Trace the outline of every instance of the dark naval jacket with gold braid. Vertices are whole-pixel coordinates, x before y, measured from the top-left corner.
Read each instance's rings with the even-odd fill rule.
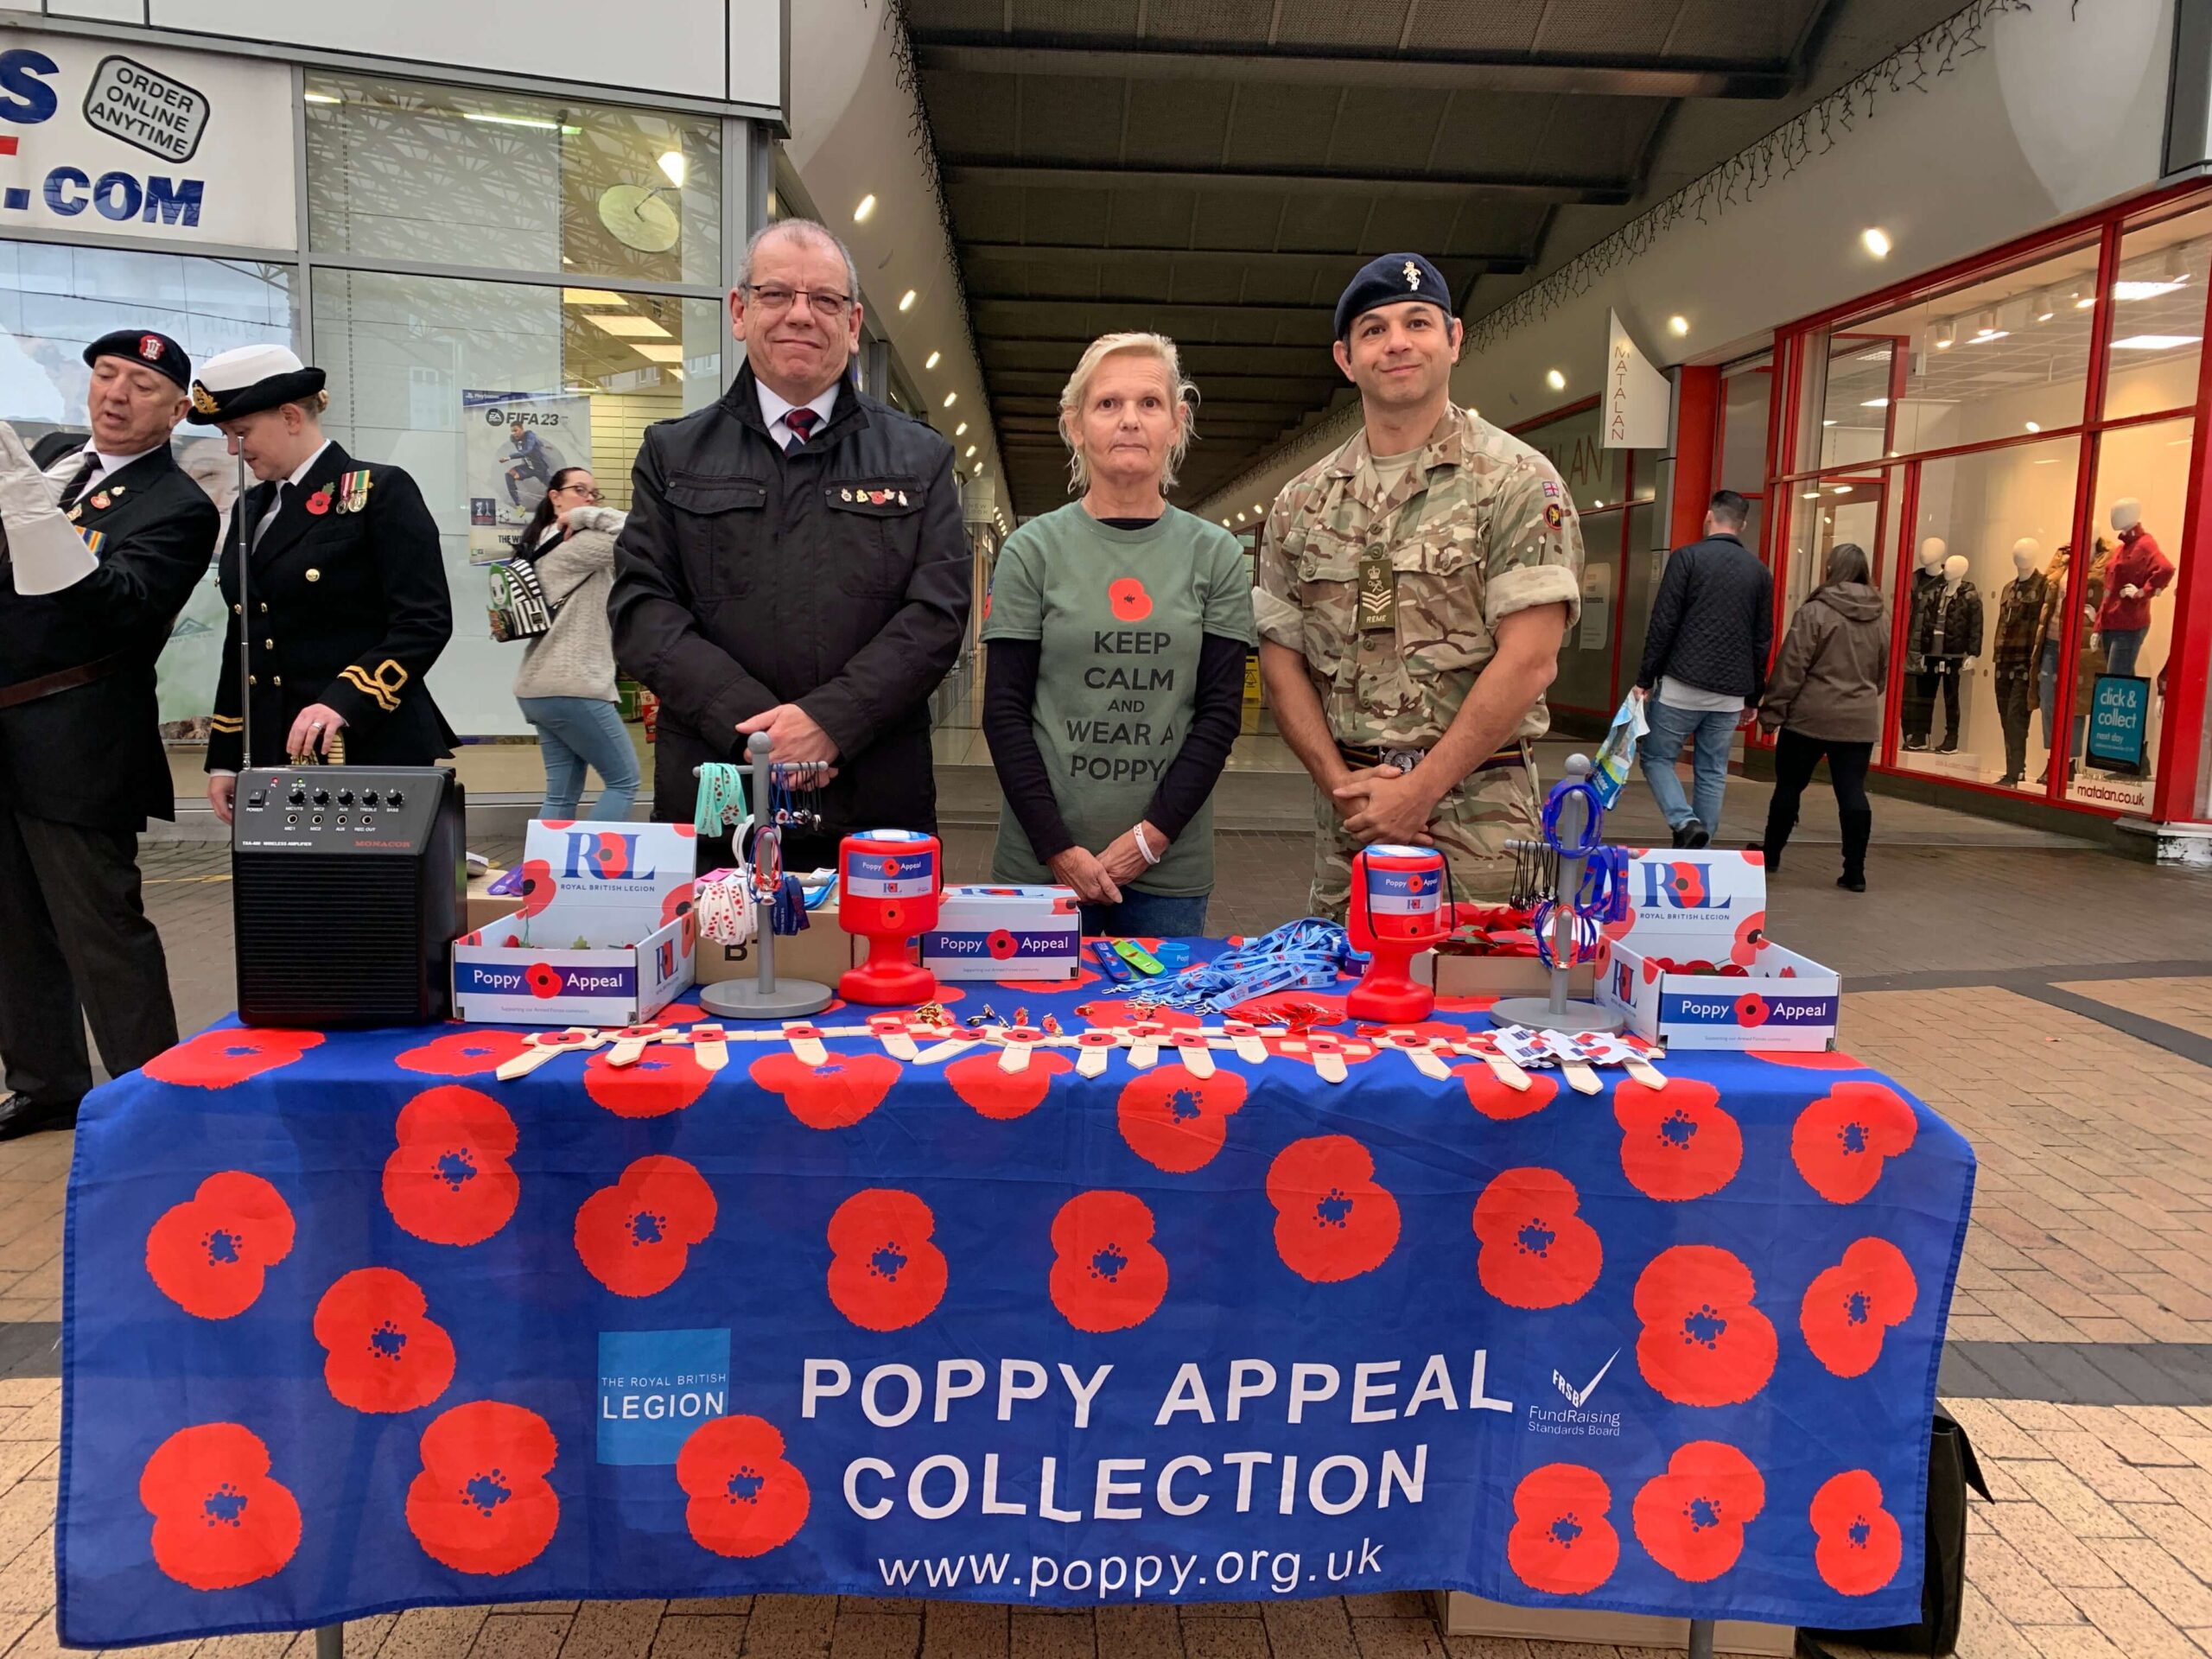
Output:
[[[324,703],[344,717],[342,759],[350,764],[429,765],[451,753],[454,736],[423,681],[452,634],[451,606],[437,530],[416,481],[397,466],[357,461],[334,442],[321,452],[297,487],[289,486],[273,523],[253,540],[277,486],[264,482],[248,492],[237,512],[252,550],[246,594],[241,598],[235,527],[220,551],[220,583],[230,613],[207,761],[209,771],[238,771],[248,711],[241,708],[240,645],[248,639],[252,753],[256,766],[283,765],[290,728],[302,709]]]

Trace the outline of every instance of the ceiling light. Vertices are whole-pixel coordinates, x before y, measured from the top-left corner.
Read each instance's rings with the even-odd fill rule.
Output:
[[[950,409],[957,403],[957,391],[948,391],[943,402],[943,407]]]
[[[2199,343],[2201,336],[2171,334],[2145,334],[2114,340],[2112,349],[2148,351],[2167,350]]]
[[[505,115],[485,112],[464,111],[463,118],[470,122],[554,131],[563,130],[563,124],[557,120],[538,118]]]
[[[633,349],[651,361],[658,364],[671,365],[681,363],[683,354],[683,347],[676,342],[658,343],[649,342],[632,342]]]
[[[1980,337],[1992,335],[1997,333],[1997,315],[1993,309],[1982,311],[1977,321],[1976,336]]]
[[[1244,520],[1246,515],[1240,510],[1236,516],[1236,522],[1242,524]]]
[[[1230,528],[1231,524],[1231,520],[1225,518],[1220,521],[1224,528]]]
[[[1887,407],[1890,400],[1886,397],[1878,397],[1862,402],[1860,407],[1869,409],[1884,409]]]
[[[925,361],[925,367],[926,371],[934,369],[941,360],[941,351],[932,351]]]
[[[1554,368],[1548,371],[1545,378],[1547,385],[1554,391],[1563,391],[1567,384],[1566,377],[1560,370]]]
[[[1821,499],[1820,491],[1816,489],[1803,493],[1803,499],[1810,500],[1818,500]]]
[[[1837,425],[1838,422],[1833,419],[1827,419],[1822,422],[1823,428],[1832,428]]]
[[[1593,509],[1603,509],[1605,504],[1602,498],[1593,498]]]
[[[343,101],[339,96],[327,92],[308,92],[303,94],[303,101],[309,104],[328,105],[339,105]]]
[[[680,189],[685,185],[688,169],[686,159],[681,149],[672,149],[658,156],[658,165],[671,185]]]
[[[854,210],[853,217],[855,223],[866,223],[875,209],[877,199],[874,194],[870,194],[864,196]]]
[[[2009,337],[2011,330],[1993,329],[1978,334],[1969,344],[1977,345],[1990,343]]]
[[[1892,243],[1887,233],[1878,227],[1868,227],[1861,232],[1860,240],[1863,247],[1872,257],[1878,259],[1886,257],[1891,250]]]
[[[2039,423],[2033,421],[2029,421],[2024,423],[2024,430],[2031,434],[2039,433],[2041,429]]]
[[[1689,330],[1689,322],[1686,315],[1675,315],[1669,318],[1668,325],[1670,332],[1677,337],[1686,336]]]
[[[2152,298],[2173,291],[2185,284],[2187,276],[2183,276],[2166,280],[2119,280],[2113,284],[2114,299],[2123,302],[2132,302]]]
[[[963,435],[968,429],[968,423],[963,421],[957,425],[954,435],[956,438]]]
[[[1951,348],[1955,341],[1956,325],[1955,320],[1947,320],[1936,325],[1933,332],[1932,343],[1935,349],[1944,350]]]
[[[619,306],[626,302],[621,295],[607,289],[582,288],[563,288],[563,304],[572,306]]]
[[[976,464],[974,470],[975,476],[979,478],[984,474],[985,464],[979,461]]]
[[[1255,517],[1260,517],[1264,515],[1264,509],[1256,503],[1251,510]]]
[[[2096,301],[2093,295],[2080,295],[2077,290],[2074,306],[2078,309],[2086,309],[2093,308]]]
[[[2047,289],[2035,296],[2033,308],[2037,322],[2046,322],[2052,320],[2056,314],[2057,303],[2053,293]]]
[[[626,339],[669,339],[669,332],[658,322],[633,313],[624,312],[612,315],[588,314],[584,320],[609,334]]]
[[[1838,495],[1851,493],[1854,486],[1847,484],[1833,486],[1834,493]]]
[[[970,459],[976,456],[977,450],[977,446],[971,443],[966,448],[965,457]]]
[[[918,297],[917,291],[911,289],[906,291],[899,302],[897,308],[903,313],[911,310]]]

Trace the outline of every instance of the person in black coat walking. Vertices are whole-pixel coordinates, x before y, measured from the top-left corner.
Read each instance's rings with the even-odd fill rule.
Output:
[[[775,760],[830,764],[818,831],[785,839],[785,862],[793,869],[834,862],[838,839],[850,831],[880,827],[934,831],[936,818],[929,728],[929,696],[955,662],[968,621],[972,572],[950,444],[929,427],[861,394],[847,374],[861,329],[855,271],[842,243],[812,221],[785,219],[754,236],[730,303],[734,335],[746,345],[747,363],[729,392],[713,406],[649,429],[635,467],[631,513],[618,541],[609,607],[617,658],[659,697],[653,817],[672,822],[693,817],[699,763],[741,759],[749,734],[768,733]],[[702,840],[702,868],[728,859],[727,842]]]
[[[0,1052],[10,1093],[0,1103],[0,1139],[73,1125],[79,1100],[93,1084],[84,1029],[88,1020],[108,1072],[119,1077],[175,1044],[177,1034],[163,950],[142,902],[136,840],[149,817],[172,817],[175,793],[159,734],[155,665],[175,617],[205,571],[219,532],[215,505],[174,460],[168,441],[187,411],[190,359],[168,336],[132,328],[102,337],[84,353],[91,370],[89,442],[39,471],[11,429],[0,424],[0,516],[8,540],[0,575]]]

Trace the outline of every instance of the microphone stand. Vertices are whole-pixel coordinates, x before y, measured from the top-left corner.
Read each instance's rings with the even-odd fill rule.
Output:
[[[250,656],[253,613],[250,602],[249,541],[246,527],[246,495],[247,466],[241,445],[237,458],[238,486],[232,511],[238,551],[238,621],[240,650],[239,678],[240,709],[242,716],[240,784],[251,769],[251,727]],[[234,831],[238,805],[234,794],[233,810]]]

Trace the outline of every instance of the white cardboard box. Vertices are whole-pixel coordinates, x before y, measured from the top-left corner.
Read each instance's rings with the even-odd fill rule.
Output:
[[[1830,969],[1777,945],[1765,944],[1742,976],[1670,972],[1624,943],[1615,943],[1599,988],[1599,1001],[1626,1012],[1630,1031],[1679,1049],[1764,1049],[1811,1052],[1833,1047],[1840,1008],[1840,978]]]
[[[1645,956],[1727,962],[1747,921],[1763,927],[1767,904],[1763,858],[1758,854],[1708,849],[1696,851],[1651,849],[1632,855],[1629,872],[1632,914],[1630,925],[1620,939]]]
[[[921,937],[920,964],[943,980],[1009,980],[1054,982],[1075,978],[1080,966],[1081,923],[1076,898],[1071,890],[1057,886],[949,886],[943,891],[937,928]]]

